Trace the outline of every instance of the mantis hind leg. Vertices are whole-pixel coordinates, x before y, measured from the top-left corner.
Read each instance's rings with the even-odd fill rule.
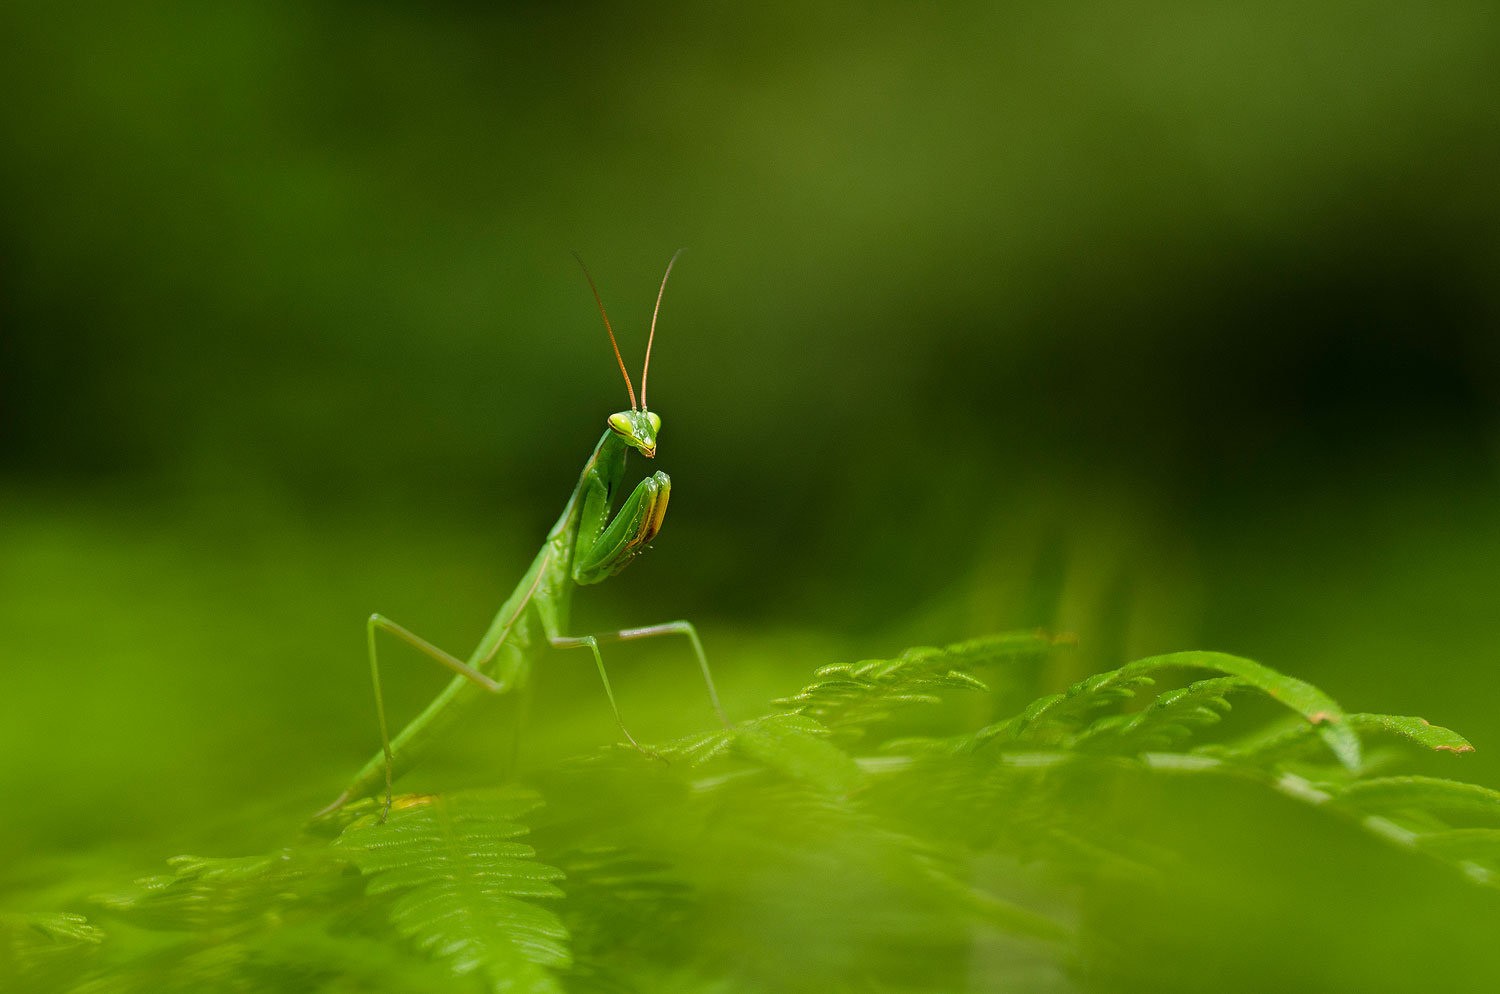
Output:
[[[396,637],[452,671],[492,693],[503,693],[507,688],[483,673],[380,614],[374,614],[367,621],[367,637],[368,655],[384,760],[385,804],[380,818],[383,823],[391,805],[393,794],[393,755],[384,706],[376,641],[376,632],[384,631]],[[340,807],[354,796],[353,786],[314,817],[319,817]],[[486,662],[491,656],[487,656],[479,662]]]
[[[606,672],[599,647],[601,643],[629,641],[666,635],[682,635],[688,638],[698,662],[712,705],[725,728],[733,728],[722,707],[700,639],[694,626],[686,621],[675,621],[655,625],[577,637],[555,636],[548,638],[552,647],[562,649],[588,647],[593,653],[603,685],[618,724],[629,743],[638,750],[645,751],[625,727]]]

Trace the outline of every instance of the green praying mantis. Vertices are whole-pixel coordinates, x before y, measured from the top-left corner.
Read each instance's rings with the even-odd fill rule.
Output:
[[[532,663],[544,649],[590,648],[618,726],[631,746],[649,754],[625,728],[604,666],[600,644],[669,635],[685,635],[695,653],[713,706],[726,727],[731,726],[722,708],[698,634],[690,622],[680,621],[583,636],[567,635],[571,597],[575,587],[598,583],[620,572],[645,549],[661,529],[671,489],[668,474],[658,471],[640,482],[611,519],[611,505],[623,479],[627,453],[632,449],[651,459],[656,454],[661,418],[646,407],[647,376],[657,317],[666,283],[681,249],[669,261],[653,312],[643,370],[639,405],[600,295],[585,266],[584,273],[597,303],[627,387],[631,408],[610,415],[603,435],[582,470],[579,481],[525,574],[499,609],[488,631],[465,662],[378,613],[367,621],[367,645],[382,747],[359,771],[340,796],[314,817],[322,817],[357,799],[373,796],[383,787],[385,796],[382,821],[391,806],[393,781],[423,758],[449,729],[487,693],[498,695],[525,687]],[[396,637],[456,674],[443,691],[393,739],[388,733],[375,638],[380,631]]]

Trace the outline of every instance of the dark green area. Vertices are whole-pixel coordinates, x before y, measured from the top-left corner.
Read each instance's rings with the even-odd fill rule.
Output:
[[[0,911],[76,910],[80,890],[143,873],[171,852],[261,853],[332,795],[376,746],[361,622],[374,609],[465,653],[528,560],[624,389],[570,248],[592,267],[635,375],[660,270],[685,245],[662,309],[649,396],[664,422],[658,465],[676,484],[658,547],[618,578],[577,598],[578,628],[600,629],[686,617],[700,624],[731,714],[756,716],[819,665],[1014,627],[1077,633],[1079,646],[1039,693],[1149,654],[1204,647],[1256,657],[1364,711],[1424,715],[1475,743],[1462,777],[1500,786],[1500,333],[1500,16],[1488,3],[1110,4],[614,7],[272,3],[59,5],[20,0],[0,7],[0,798]],[[655,742],[709,728],[714,720],[680,646],[622,646],[608,657],[632,730]],[[612,741],[608,710],[586,661],[561,656],[541,667],[525,756],[538,766]],[[1231,862],[1267,833],[1298,853],[1338,847],[1321,827],[1187,787],[1173,824]],[[482,781],[507,740],[501,707],[411,789]],[[1322,890],[1370,889],[1369,906],[1443,916],[1395,897],[1406,872],[1352,853]],[[425,704],[444,676],[414,657],[387,676],[398,722]],[[1347,951],[1395,948],[1389,933],[1349,934]],[[1118,972],[1151,990],[1150,964],[1117,959]],[[1226,901],[1255,876],[1225,872]],[[1126,931],[1166,919],[1119,912]]]

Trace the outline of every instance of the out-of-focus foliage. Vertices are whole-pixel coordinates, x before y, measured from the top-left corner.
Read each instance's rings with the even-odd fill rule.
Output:
[[[656,467],[673,475],[672,511],[651,554],[575,606],[581,632],[687,617],[700,626],[730,714],[747,721],[822,663],[1011,627],[1078,633],[1076,649],[981,675],[994,695],[1029,690],[994,715],[943,672],[897,691],[881,668],[840,671],[795,716],[752,724],[732,755],[842,783],[854,774],[819,757],[874,748],[866,722],[914,697],[945,700],[903,737],[953,738],[1125,661],[1195,646],[1258,658],[1373,712],[1422,713],[1471,737],[1466,779],[1499,787],[1500,505],[1500,313],[1500,8],[1485,2],[1016,3],[612,6],[269,2],[82,4],[11,0],[0,7],[0,798],[0,911],[69,908],[172,852],[277,852],[291,823],[326,802],[377,744],[360,625],[376,609],[462,656],[529,559],[609,413],[626,397],[571,248],[589,261],[635,375],[660,270],[685,245],[658,326],[649,393],[665,424]],[[1177,916],[1088,878],[1120,975],[1159,968],[1140,950],[1211,950],[1214,923],[1229,922],[1298,988],[1321,955],[1274,906],[1325,902],[1376,971],[1405,949],[1401,928],[1453,920],[1417,862],[1353,843],[1325,817],[1241,782],[1133,772],[1101,760],[1101,805],[1140,789],[1181,816],[1134,826],[1217,868],[1228,903]],[[587,662],[560,655],[542,662],[517,767],[526,777],[611,742],[614,726]],[[1234,677],[1213,675],[1107,724],[1036,728],[1076,754],[1187,748],[1243,689]],[[621,646],[609,659],[631,729],[660,743],[714,726],[691,666],[673,647]],[[423,991],[428,975],[382,941],[285,929],[271,961],[337,960],[346,975]],[[412,779],[414,792],[492,781],[516,714],[500,706]],[[1217,743],[1257,768],[1323,756],[1329,731],[1261,702],[1264,736]],[[637,848],[603,843],[541,860],[580,881],[648,873]],[[398,724],[442,685],[436,666],[394,653],[386,692]],[[1418,723],[1350,713],[1371,771],[1407,736],[1443,748]],[[50,917],[21,929],[59,963],[110,950]],[[1486,824],[1444,824],[1422,846],[1455,853],[1486,845]],[[1282,876],[1221,858],[1213,845],[1280,853]],[[1016,964],[1026,957],[988,933],[964,955]],[[560,912],[573,937],[575,982],[592,925]],[[198,956],[228,978],[238,969],[229,943]],[[774,906],[792,939],[804,922]]]
[[[1491,937],[1500,920],[1500,793],[1450,779],[1384,773],[1362,757],[1357,729],[1390,731],[1419,749],[1468,750],[1460,735],[1409,717],[1348,714],[1319,690],[1245,659],[1201,652],[1149,659],[1091,678],[973,730],[976,715],[1008,712],[1016,697],[985,686],[1024,682],[1025,663],[1057,654],[1052,640],[1031,636],[980,640],[821,670],[785,711],[666,745],[652,757],[619,747],[572,758],[509,787],[398,797],[382,824],[382,799],[365,799],[313,826],[340,834],[247,859],[173,859],[173,873],[94,900],[98,925],[68,914],[7,919],[11,973],[20,991],[409,990],[425,976],[428,991],[929,991],[1200,990],[1210,975],[1217,990],[1263,990],[1267,979],[1301,978],[1316,989],[1449,990],[1500,965]],[[1299,753],[1243,747],[1244,732],[1215,743],[1195,741],[1228,711],[1230,694],[1290,703],[1318,698],[1318,710],[1292,719],[1315,733]],[[1234,673],[1159,691],[1157,679],[1205,670]],[[1279,828],[1265,836],[1226,830],[1226,817]],[[1338,892],[1365,873],[1378,902]],[[1370,957],[1370,938],[1401,943],[1405,954]],[[1299,878],[1311,843],[1324,887]],[[1229,800],[1234,810],[1205,818],[1204,804]],[[940,737],[892,737],[916,724]],[[1151,916],[1148,927],[1121,932],[1138,913]],[[967,695],[968,719],[949,708]]]

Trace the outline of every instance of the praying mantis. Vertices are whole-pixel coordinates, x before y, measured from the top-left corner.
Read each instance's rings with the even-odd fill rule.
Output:
[[[716,691],[701,641],[693,625],[683,620],[580,637],[567,634],[573,588],[600,582],[622,571],[660,531],[672,486],[668,475],[660,470],[638,483],[612,519],[609,511],[622,481],[629,449],[654,459],[662,420],[646,406],[647,376],[657,317],[668,277],[680,253],[679,249],[667,266],[653,312],[641,380],[639,404],[599,293],[585,266],[584,273],[600,311],[627,389],[631,408],[608,415],[607,428],[582,470],[578,483],[526,572],[496,614],[493,622],[467,661],[460,660],[377,612],[366,621],[367,646],[382,748],[362,767],[340,796],[313,817],[328,815],[354,800],[375,795],[384,786],[383,821],[391,806],[393,781],[427,755],[441,738],[485,694],[504,694],[525,687],[533,663],[544,649],[590,648],[617,723],[630,746],[648,754],[624,726],[600,652],[600,644],[669,635],[686,636],[697,658],[712,705],[726,727],[730,727]],[[455,673],[447,687],[393,739],[388,733],[375,638],[380,631],[395,637]]]

